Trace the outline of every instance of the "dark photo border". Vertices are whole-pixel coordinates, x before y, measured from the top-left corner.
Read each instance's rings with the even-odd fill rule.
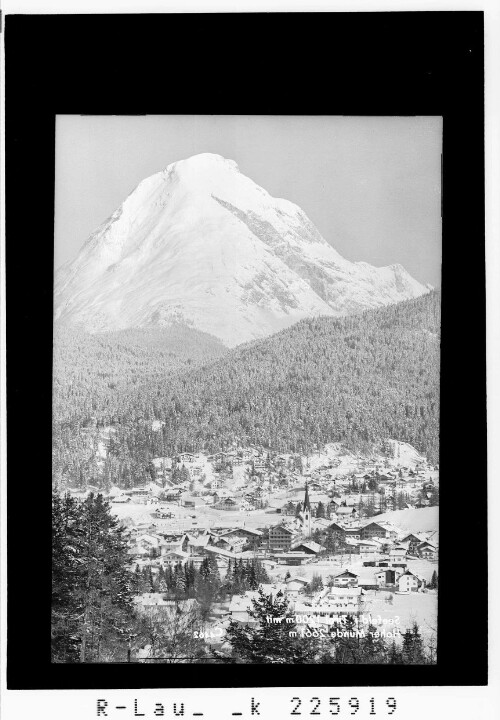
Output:
[[[484,33],[482,12],[396,12],[392,13],[305,13],[6,16],[5,25],[7,374],[8,522],[8,610],[7,685],[9,689],[58,689],[291,686],[482,685],[487,683],[487,557],[484,197]],[[436,666],[288,666],[285,677],[266,666],[206,665],[192,673],[186,665],[112,665],[53,665],[50,661],[52,350],[55,122],[56,114],[179,114],[426,115],[443,116],[443,228],[440,491],[441,496],[438,643],[438,660]],[[465,588],[469,599],[461,606],[461,587]]]

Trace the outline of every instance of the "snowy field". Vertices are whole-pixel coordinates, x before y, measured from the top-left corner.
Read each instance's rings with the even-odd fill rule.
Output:
[[[437,609],[438,597],[437,592],[396,594],[382,590],[380,591],[367,591],[364,600],[362,611],[365,616],[370,615],[378,620],[379,616],[381,620],[393,621],[403,634],[407,628],[411,628],[414,622],[418,624],[423,637],[428,640],[437,633]],[[392,624],[388,623],[384,626],[382,622],[381,627],[390,628]],[[392,597],[392,605],[386,601]]]
[[[167,508],[176,515],[175,519],[159,520],[153,516],[155,506],[136,503],[128,503],[126,504],[112,504],[112,512],[122,521],[129,517],[135,524],[150,522],[169,530],[175,531],[179,525],[196,528],[217,527],[247,527],[253,529],[277,524],[282,517],[271,508],[251,511],[229,511],[217,510],[212,507],[202,506],[186,509],[172,503],[161,503],[161,506]]]
[[[161,523],[162,527],[175,529],[180,523],[200,528],[217,526],[258,528],[278,524],[283,518],[272,506],[262,510],[244,511],[229,511],[217,510],[212,507],[204,505],[189,509],[183,508],[174,503],[162,503],[162,507],[167,508],[176,515],[175,519],[165,520]],[[390,522],[403,531],[417,533],[421,532],[438,531],[439,507],[428,507],[419,509],[408,509],[391,511],[375,516],[373,520],[379,522]],[[153,515],[156,506],[130,502],[126,504],[112,504],[112,511],[120,520],[131,519],[135,524],[149,522],[160,523]],[[279,504],[284,503],[289,499],[295,499],[294,495],[288,493],[279,498]],[[295,497],[301,497],[300,491]]]
[[[308,458],[303,458],[304,466],[308,463],[309,470],[313,471],[320,467],[327,465],[331,461],[338,463],[337,467],[331,469],[332,475],[344,475],[351,472],[356,472],[368,463],[368,458],[356,453],[347,451],[340,443],[329,443],[320,451]],[[384,462],[388,468],[396,468],[401,466],[414,467],[425,459],[414,447],[407,443],[394,440],[389,440],[394,452],[394,457],[386,458],[379,457],[374,458],[374,464],[380,464]]]
[[[390,522],[402,530],[407,532],[417,533],[422,532],[437,531],[439,526],[439,506],[427,507],[417,509],[406,509],[386,512],[373,518],[375,522]]]

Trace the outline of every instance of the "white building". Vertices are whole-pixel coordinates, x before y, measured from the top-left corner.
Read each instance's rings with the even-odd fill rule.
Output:
[[[340,621],[348,615],[350,615],[356,618],[361,608],[361,602],[363,591],[361,587],[352,587],[349,588],[333,587],[325,589],[311,605],[307,605],[298,601],[295,606],[296,615],[313,616],[317,623],[331,625]]]
[[[399,591],[407,593],[412,592],[416,592],[421,588],[425,587],[425,581],[413,573],[409,570],[407,570],[399,577],[398,582]]]

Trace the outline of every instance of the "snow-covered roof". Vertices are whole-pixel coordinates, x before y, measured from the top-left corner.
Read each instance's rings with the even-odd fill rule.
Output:
[[[355,577],[357,577],[359,576],[355,573],[349,570],[345,570],[333,576],[336,578],[348,575]]]
[[[302,546],[307,548],[316,553],[318,553],[325,549],[323,546],[313,541],[303,541],[294,546],[295,547],[300,547]]]
[[[328,588],[324,594],[325,597],[330,596],[339,597],[337,596],[358,597],[362,594],[362,587],[346,588],[342,588],[333,586]]]
[[[286,583],[297,582],[306,585],[310,582],[309,581],[308,579],[302,576],[298,576],[294,578],[290,578],[285,581]]]
[[[223,557],[231,559],[235,559],[240,557],[240,554],[235,553],[225,549],[216,547],[217,546],[206,545],[204,548],[205,551]]]

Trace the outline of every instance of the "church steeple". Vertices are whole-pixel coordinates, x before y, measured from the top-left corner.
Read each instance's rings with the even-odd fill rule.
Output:
[[[308,489],[308,484],[306,481],[305,488],[305,496],[303,505],[303,509],[304,511],[309,510],[307,511],[311,512],[311,508],[310,503]]]
[[[310,502],[309,497],[308,487],[308,483],[306,481],[305,490],[305,495],[303,505],[303,510],[301,514],[302,527],[305,537],[310,537],[311,533],[312,525],[312,514]]]

